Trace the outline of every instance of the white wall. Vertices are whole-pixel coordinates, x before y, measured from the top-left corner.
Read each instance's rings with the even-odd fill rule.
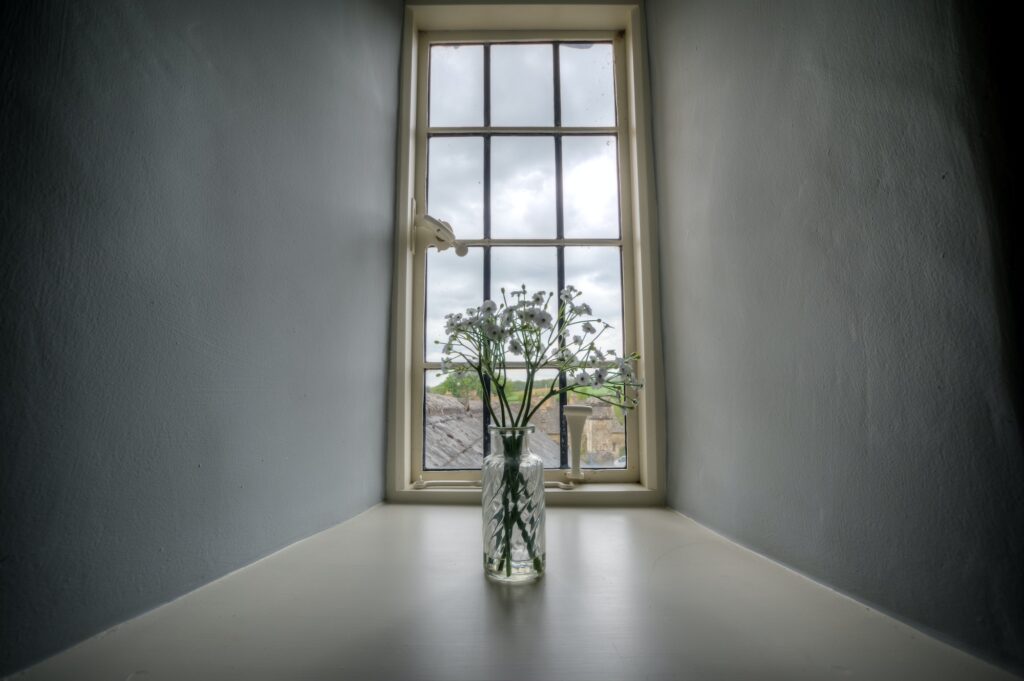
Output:
[[[949,2],[719,2],[650,0],[646,4],[652,67],[660,226],[671,505],[718,531],[869,603],[1010,666],[1024,667],[1024,467],[1008,367],[1014,364],[1005,325],[1013,323],[999,306],[1007,290],[979,129],[988,116],[970,89],[977,58],[962,30],[960,5]]]
[[[382,498],[385,393],[401,2],[360,1],[286,3],[72,2],[7,4],[3,13],[0,206],[2,445],[0,674],[12,671],[365,509]]]

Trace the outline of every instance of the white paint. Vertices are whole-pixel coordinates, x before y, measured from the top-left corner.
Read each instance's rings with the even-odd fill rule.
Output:
[[[484,680],[513,678],[566,681],[641,679],[750,679],[790,681],[853,678],[912,681],[1011,679],[1006,673],[786,570],[667,510],[557,509],[548,510],[549,572],[536,586],[510,587],[488,583],[482,575],[479,508],[384,505],[297,544],[42,663],[17,678],[23,681],[121,679],[133,674],[145,679],[405,679]]]
[[[1013,352],[998,304],[1001,287],[996,218],[988,209],[980,126],[986,104],[967,88],[979,60],[962,33],[973,2],[679,2],[647,1],[659,198],[671,505],[756,550],[931,631],[1024,671],[1024,458],[1004,360]]]
[[[401,3],[400,2],[188,3],[149,2],[9,4],[3,15],[0,205],[0,383],[4,392],[0,421],[0,632],[0,674],[16,670],[312,533],[334,525],[380,500],[383,490],[384,417],[395,124]]]

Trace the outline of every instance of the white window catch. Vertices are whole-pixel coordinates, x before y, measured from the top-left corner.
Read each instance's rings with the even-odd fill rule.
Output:
[[[413,227],[413,237],[412,241],[415,252],[433,246],[439,251],[444,251],[451,247],[454,247],[456,255],[460,257],[467,255],[468,249],[463,243],[457,240],[451,225],[447,222],[426,214],[416,216]]]

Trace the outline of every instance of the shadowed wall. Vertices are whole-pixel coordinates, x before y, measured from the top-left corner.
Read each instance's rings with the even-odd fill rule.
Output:
[[[2,257],[0,376],[4,392],[0,422],[3,439],[0,576],[3,583],[0,674],[10,672],[364,510],[382,498],[386,367],[401,3],[366,1],[292,3],[20,2],[3,10],[0,209]]]
[[[775,559],[929,631],[1016,669],[1024,668],[1024,471],[1014,396],[1018,344],[1011,272],[1020,255],[1005,243],[1007,224],[998,207],[999,163],[993,163],[993,101],[978,29],[979,17],[950,2],[650,2],[646,2],[652,64],[667,377],[670,504],[688,515]]]

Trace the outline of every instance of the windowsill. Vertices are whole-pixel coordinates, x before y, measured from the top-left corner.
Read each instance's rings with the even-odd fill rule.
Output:
[[[572,489],[549,488],[545,490],[545,503],[551,506],[659,506],[665,503],[664,496],[660,492],[637,483],[602,483],[598,484],[584,484]],[[394,491],[388,496],[388,501],[394,503],[481,504],[481,489],[475,488],[434,486],[423,489],[415,489],[410,485],[403,489]]]
[[[1012,676],[739,546],[667,509],[595,510],[556,509],[546,514],[547,574],[539,583],[512,587],[488,582],[481,572],[480,510],[466,507],[382,505],[284,549],[133,620],[125,622],[23,672],[18,679],[131,678],[144,669],[155,679],[244,678],[253,681],[305,678],[442,679],[483,681],[514,678],[535,679],[820,679],[824,678],[1009,680]]]

